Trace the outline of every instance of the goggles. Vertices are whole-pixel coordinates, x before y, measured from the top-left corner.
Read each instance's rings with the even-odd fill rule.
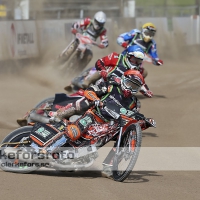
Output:
[[[143,60],[143,59],[136,58],[135,56],[131,55],[129,55],[128,58],[131,64],[136,65],[137,65],[137,66],[142,64]]]
[[[134,81],[129,80],[131,79],[125,78],[123,79],[123,83],[126,88],[131,90],[131,92],[137,92],[140,88],[141,86],[137,83]]]
[[[144,29],[143,32],[145,35],[146,36],[148,36],[152,38],[153,37],[154,37],[156,32],[154,28],[154,30],[146,29]]]
[[[94,21],[94,25],[96,29],[99,29],[103,27],[105,23],[102,23],[98,22],[95,18]]]

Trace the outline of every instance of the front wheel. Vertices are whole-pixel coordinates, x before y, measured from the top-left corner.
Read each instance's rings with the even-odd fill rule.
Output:
[[[141,145],[142,139],[142,132],[140,127],[139,124],[133,124],[127,128],[122,138],[121,144],[120,146],[119,153],[117,154],[115,154],[113,161],[113,178],[115,181],[122,182],[128,177],[135,165],[138,157]]]
[[[55,67],[56,67],[62,70],[65,66],[65,63],[69,61],[70,58],[75,51],[78,46],[78,42],[79,43],[77,40],[73,40],[66,48],[59,56],[57,59],[56,61],[55,59],[55,65],[54,63]]]
[[[13,143],[20,142],[23,138],[24,139],[28,138],[31,132],[32,128],[32,126],[25,126],[15,130],[8,135],[2,142],[1,147],[0,168],[4,171],[19,173],[29,173],[38,169],[39,167],[34,164],[30,163],[21,162],[16,159],[11,159],[6,156],[4,151],[7,147],[11,147],[24,148],[29,147],[29,144],[23,144],[17,145]],[[8,143],[12,143],[13,144],[6,144]]]
[[[65,63],[65,68],[63,69],[63,73],[70,74],[71,76],[75,76],[79,74],[77,73],[80,73],[80,65],[82,61],[80,58],[80,53],[77,49],[72,55],[68,62]]]

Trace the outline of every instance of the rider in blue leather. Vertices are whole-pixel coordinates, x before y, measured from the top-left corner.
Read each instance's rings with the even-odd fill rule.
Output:
[[[81,76],[76,77],[72,80],[70,85],[65,87],[64,89],[69,92],[73,90],[77,90],[81,88],[84,89],[88,87],[91,83],[94,83],[104,75],[102,73],[100,76],[100,73],[96,71],[98,65],[102,63],[102,64],[107,66],[108,67],[113,66],[111,67],[115,67],[115,69],[110,71],[117,73],[119,77],[122,71],[122,73],[129,69],[133,69],[138,70],[142,75],[143,71],[142,63],[144,56],[144,52],[142,48],[140,46],[136,45],[131,45],[133,46],[129,46],[126,50],[126,53],[120,54],[114,52],[111,54],[102,58],[99,58],[96,63],[96,68],[94,67],[88,69],[84,71],[79,75]],[[122,58],[121,60],[116,59],[116,64],[115,61],[110,65],[106,65],[106,63],[110,61],[114,58],[118,57],[118,54],[121,59]],[[140,60],[140,62],[136,61],[136,63],[132,64],[130,60],[132,55],[133,56],[135,60]],[[98,71],[102,71],[106,75],[111,74],[109,73],[108,73],[106,69],[104,70],[98,69]],[[141,54],[143,55],[142,60],[140,59]]]
[[[142,26],[142,30],[134,29],[129,32],[126,32],[120,35],[119,36],[117,39],[117,43],[121,46],[125,48],[125,50],[121,53],[124,54],[125,54],[128,47],[132,45],[137,45],[141,47],[147,55],[148,54],[152,59],[152,63],[155,65],[163,65],[163,61],[158,57],[156,43],[153,39],[156,33],[156,28],[154,24],[150,23],[146,23]],[[147,72],[148,71],[144,70],[146,74],[143,74],[144,78],[145,77],[147,76]]]

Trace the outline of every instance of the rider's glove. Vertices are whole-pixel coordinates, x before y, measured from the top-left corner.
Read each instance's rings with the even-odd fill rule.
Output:
[[[154,97],[153,96],[153,92],[149,90],[148,90],[143,94],[146,96],[150,98]]]
[[[121,45],[122,47],[127,48],[128,44],[127,42],[123,42]]]
[[[71,33],[76,34],[77,32],[77,30],[73,28],[71,29]]]
[[[143,91],[145,90],[140,90],[141,93],[145,96],[151,98],[153,97],[153,92],[149,90]]]
[[[156,121],[154,119],[150,118],[146,118],[146,127],[150,127],[151,126],[156,127]]]
[[[103,41],[102,39],[101,44],[103,47],[104,48],[108,47],[108,40],[106,39],[104,40]]]
[[[101,70],[100,74],[106,82],[107,79],[107,76],[108,74],[106,70]]]
[[[154,59],[153,62],[154,65],[159,65],[157,66],[163,65],[163,61],[159,59]]]

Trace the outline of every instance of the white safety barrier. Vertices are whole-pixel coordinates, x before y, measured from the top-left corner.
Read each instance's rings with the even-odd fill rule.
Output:
[[[171,20],[173,20],[173,27],[174,33],[175,35],[182,34],[188,45],[200,44],[200,22],[199,17],[197,14],[196,16],[186,17],[175,17]]]
[[[40,56],[44,52],[50,48],[58,48],[56,52],[59,53],[62,49],[66,47],[69,42],[73,37],[70,31],[72,22],[80,19],[68,20],[50,20],[28,21],[0,21],[0,60],[16,59],[31,58]],[[176,17],[172,18],[171,23],[171,29],[169,32],[169,22],[167,18],[133,18],[136,22],[136,27],[132,27],[131,24],[127,32],[134,28],[140,29],[144,23],[151,22],[155,24],[158,29],[156,36],[156,42],[161,46],[165,46],[168,41],[163,39],[167,34],[172,39],[181,34],[188,45],[200,44],[200,23],[199,16],[193,16],[191,17]],[[116,43],[116,36],[110,25],[113,24],[111,18],[106,25],[110,39],[110,43]]]
[[[53,45],[56,46],[60,40],[61,41],[64,42],[63,46],[67,46],[67,41],[71,39],[72,39],[72,35],[70,31],[71,29],[71,24],[73,20],[46,20],[42,21],[38,20],[40,21],[36,21],[37,30],[38,34],[38,39],[40,52],[44,52],[49,47]]]

